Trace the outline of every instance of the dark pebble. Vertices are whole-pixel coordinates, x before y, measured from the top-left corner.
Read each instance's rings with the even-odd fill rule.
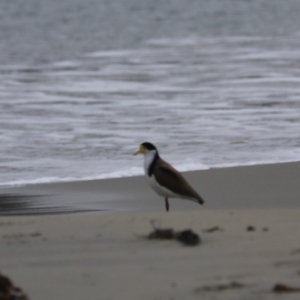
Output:
[[[256,230],[254,226],[249,225],[246,229],[248,231],[255,231]]]

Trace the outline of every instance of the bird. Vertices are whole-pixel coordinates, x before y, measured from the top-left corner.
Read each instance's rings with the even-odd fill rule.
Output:
[[[168,213],[170,207],[168,199],[171,198],[177,198],[189,200],[193,201],[202,205],[205,201],[203,199],[193,188],[187,181],[180,172],[179,172],[168,163],[161,158],[157,149],[153,144],[148,142],[143,142],[140,146],[138,150],[133,155],[144,154],[144,170],[147,177],[150,185],[155,192],[160,196],[164,197],[165,201],[165,208]]]

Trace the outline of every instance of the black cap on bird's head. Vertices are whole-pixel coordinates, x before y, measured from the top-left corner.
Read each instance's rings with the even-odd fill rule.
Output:
[[[145,149],[150,150],[157,150],[157,148],[152,144],[148,142],[145,142],[140,145],[143,146]]]
[[[139,148],[134,154],[134,155],[139,154],[144,154],[148,151],[153,151],[153,150],[157,152],[158,154],[158,151],[156,147],[151,143],[147,142],[145,142],[141,144]]]

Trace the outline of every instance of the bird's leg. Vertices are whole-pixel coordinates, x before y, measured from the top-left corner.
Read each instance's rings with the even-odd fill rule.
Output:
[[[165,203],[166,211],[169,211],[169,204],[167,196],[165,199]]]

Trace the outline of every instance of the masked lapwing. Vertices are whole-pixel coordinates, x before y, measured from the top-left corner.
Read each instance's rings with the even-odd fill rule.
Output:
[[[144,169],[150,185],[157,194],[165,198],[165,203],[166,211],[169,211],[169,205],[168,198],[177,198],[189,200],[193,201],[200,204],[204,204],[204,201],[200,195],[195,191],[182,175],[167,162],[160,158],[159,153],[156,147],[152,143],[146,142],[141,144],[138,150],[133,155],[144,154]]]

